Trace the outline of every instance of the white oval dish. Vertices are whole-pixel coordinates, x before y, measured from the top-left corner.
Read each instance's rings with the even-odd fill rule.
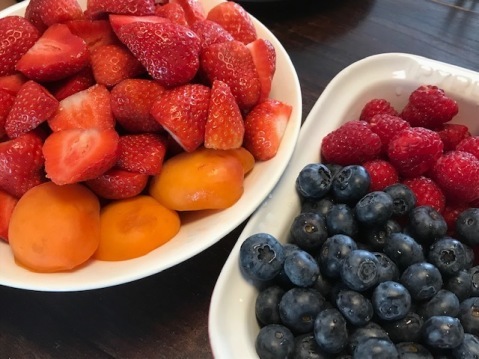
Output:
[[[214,244],[243,222],[264,200],[278,181],[289,161],[297,141],[302,119],[302,103],[300,86],[297,74],[287,53],[275,36],[263,25],[253,18],[259,37],[270,40],[276,49],[277,59],[277,67],[272,86],[271,97],[293,105],[293,111],[277,155],[269,161],[258,163],[245,180],[245,190],[243,195],[235,205],[223,211],[196,213],[184,218],[180,232],[168,243],[142,257],[126,261],[114,262],[90,261],[87,265],[71,272],[42,274],[29,271],[17,265],[7,243],[0,241],[0,285],[24,289],[46,291],[68,291],[87,290],[117,285],[129,282],[155,274],[180,263],[190,258]],[[23,16],[28,1],[14,5],[0,12],[0,17],[15,15]],[[219,0],[202,0],[206,12],[221,1]],[[79,0],[84,9],[87,0]]]
[[[277,237],[282,243],[286,243],[288,231],[293,219],[300,212],[300,203],[295,188],[295,181],[299,172],[306,164],[320,161],[319,148],[323,137],[346,121],[358,119],[362,106],[369,100],[375,98],[386,98],[398,109],[402,109],[406,103],[410,92],[422,84],[435,84],[445,90],[448,95],[456,99],[460,110],[453,122],[467,124],[472,134],[479,134],[479,121],[475,121],[479,104],[479,73],[422,57],[399,53],[390,53],[368,57],[353,64],[341,71],[328,85],[308,115],[300,132],[299,140],[290,162],[278,184],[268,198],[249,220],[228,258],[221,272],[212,295],[209,317],[209,333],[212,349],[216,359],[232,359],[257,358],[254,345],[259,328],[255,318],[255,301],[258,292],[254,286],[241,275],[239,265],[239,249],[244,240],[253,233],[266,232]]]

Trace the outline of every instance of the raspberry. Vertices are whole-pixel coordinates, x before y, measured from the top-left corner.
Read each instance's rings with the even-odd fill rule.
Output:
[[[479,136],[471,136],[464,139],[456,146],[456,150],[467,152],[472,154],[477,158],[479,159]]]
[[[430,85],[424,85],[419,87],[411,93],[409,100],[405,107],[401,113],[401,117],[415,127],[418,126],[429,128],[435,128],[451,120],[458,112],[458,107],[457,103],[446,95],[444,91],[436,86]]]
[[[463,203],[446,203],[445,207],[442,213],[442,215],[447,224],[448,228],[448,235],[453,236],[454,238],[455,232],[455,226],[458,215],[470,207],[467,204]]]
[[[460,124],[445,124],[439,128],[435,130],[441,138],[444,144],[444,151],[455,150],[457,146],[462,140],[471,136],[471,135],[467,126]]]
[[[427,177],[423,176],[419,176],[419,177],[407,179],[401,182],[406,185],[412,190],[416,197],[416,206],[430,206],[440,213],[444,210],[445,206],[445,197],[440,187],[431,179]]]
[[[393,184],[397,183],[399,179],[398,174],[395,168],[392,164],[384,160],[378,159],[365,162],[363,166],[366,170],[370,176],[371,181],[369,191],[382,191],[386,187]]]
[[[390,141],[396,134],[402,130],[410,127],[409,123],[401,118],[400,117],[388,114],[377,114],[370,120],[371,130],[376,133],[380,137],[382,144],[382,152],[386,153]]]
[[[367,122],[361,121],[349,121],[327,135],[324,138],[321,145],[321,155],[324,162],[333,163],[341,165],[360,164],[378,157],[381,150],[381,141],[378,135],[371,131],[370,126]]]
[[[411,127],[401,131],[390,141],[387,153],[390,161],[396,168],[400,174],[405,177],[417,177],[427,172],[435,163],[437,159],[441,156],[443,149],[443,144],[438,134],[431,130],[420,127]]]
[[[385,99],[372,99],[364,105],[360,115],[360,120],[368,122],[377,114],[386,114],[396,116],[398,116],[398,113],[390,103],[390,102]]]

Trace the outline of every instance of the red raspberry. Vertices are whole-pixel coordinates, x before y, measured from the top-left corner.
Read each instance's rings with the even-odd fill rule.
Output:
[[[438,134],[431,130],[420,127],[411,127],[401,131],[390,141],[387,153],[390,161],[396,168],[400,174],[405,177],[417,177],[427,172],[435,163],[442,153],[443,149],[443,144]]]
[[[390,103],[390,102],[384,99],[372,99],[364,105],[360,115],[360,120],[368,122],[377,114],[387,114],[395,116],[398,116],[398,113]]]
[[[363,166],[369,174],[371,179],[370,191],[381,191],[386,187],[393,184],[397,183],[399,180],[398,174],[395,168],[392,164],[384,160],[378,159],[365,162]]]
[[[467,152],[472,154],[477,158],[479,159],[479,136],[471,136],[469,137],[464,139],[457,145],[456,150],[461,151]]]
[[[431,179],[427,177],[423,176],[419,176],[419,177],[407,179],[402,182],[404,184],[408,186],[412,190],[416,197],[416,206],[421,206],[426,205],[430,206],[440,213],[444,210],[445,206],[445,197],[442,191],[436,183]]]
[[[475,200],[479,199],[479,160],[473,155],[467,152],[459,151],[449,151],[441,156],[433,167],[431,172],[431,176],[449,199],[455,202],[464,202],[468,203]]]
[[[450,236],[454,236],[455,232],[455,228],[456,220],[460,213],[469,208],[468,204],[462,203],[446,203],[445,207],[442,213],[442,215],[448,226],[448,233]]]
[[[402,112],[401,117],[415,127],[419,126],[429,128],[435,128],[451,120],[458,112],[458,107],[457,103],[446,95],[444,91],[436,86],[430,85],[421,86],[411,93],[409,100]]]
[[[397,133],[406,128],[410,127],[409,123],[401,118],[400,117],[388,114],[377,114],[370,120],[371,130],[376,133],[380,137],[382,144],[382,152],[387,154],[387,149],[390,141]]]
[[[460,124],[445,124],[439,128],[435,129],[441,138],[444,144],[444,151],[455,150],[457,146],[462,140],[471,136],[471,135],[467,126]]]
[[[321,146],[321,154],[323,162],[339,164],[339,165],[360,164],[373,159],[377,158],[381,150],[381,141],[378,135],[371,131],[369,123],[362,121],[349,121],[337,129],[329,133],[323,138]]]

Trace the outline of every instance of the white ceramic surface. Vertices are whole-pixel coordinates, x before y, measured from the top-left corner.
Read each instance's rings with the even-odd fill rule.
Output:
[[[296,72],[286,51],[273,34],[257,20],[253,18],[259,37],[270,40],[276,49],[277,57],[277,68],[272,87],[271,97],[293,105],[293,111],[278,153],[273,159],[256,165],[245,181],[245,191],[242,197],[234,206],[222,211],[197,213],[183,219],[183,224],[177,236],[165,245],[142,257],[126,261],[116,262],[91,261],[85,266],[72,272],[64,273],[42,274],[31,272],[16,265],[8,245],[0,240],[0,285],[32,290],[51,291],[67,291],[86,290],[112,286],[132,281],[163,271],[188,259],[214,244],[239,225],[262,203],[278,181],[291,156],[298,137],[302,115],[302,104],[300,86]],[[28,2],[24,1],[0,12],[0,17],[12,15],[23,15]],[[221,1],[217,0],[202,0],[206,11]],[[80,4],[85,8],[86,0],[79,0]]]
[[[362,104],[373,98],[387,98],[399,111],[405,105],[410,92],[422,84],[436,84],[459,102],[459,113],[453,122],[468,124],[472,134],[479,134],[479,122],[477,116],[479,105],[479,74],[459,67],[408,54],[391,53],[372,56],[357,62],[344,69],[331,81],[318,100],[307,117],[301,130],[299,140],[291,161],[278,184],[268,198],[251,218],[243,231],[224,266],[215,287],[210,305],[209,324],[209,332],[212,349],[216,359],[234,359],[257,358],[254,346],[254,342],[259,329],[255,317],[254,308],[257,291],[240,273],[239,264],[239,253],[240,245],[249,235],[260,232],[270,233],[284,243],[292,220],[299,213],[300,205],[294,184],[297,175],[306,164],[320,161],[319,148],[323,137],[346,121],[358,119]]]

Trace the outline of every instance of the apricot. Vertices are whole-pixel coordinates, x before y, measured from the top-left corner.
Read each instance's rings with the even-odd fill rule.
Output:
[[[236,203],[243,193],[244,171],[243,165],[236,155],[228,155],[226,151],[203,148],[189,153],[185,152],[177,155],[165,161],[161,172],[152,178],[149,189],[149,194],[168,208],[178,211],[189,211],[209,209],[225,209]]]
[[[165,207],[153,198],[146,195],[140,195],[135,197],[115,201],[110,203],[103,207],[100,217],[101,227],[101,236],[100,243],[97,250],[94,255],[95,259],[107,261],[117,261],[135,258],[146,254],[170,240],[177,234],[180,228],[180,219],[176,212]]]
[[[251,152],[244,148],[245,147],[241,147],[236,149],[224,150],[226,154],[235,156],[240,162],[242,164],[244,172],[245,175],[251,171],[254,167],[255,163],[255,159]]]
[[[42,272],[50,272],[67,271],[79,266],[87,261],[97,249],[100,239],[100,204],[98,198],[87,188],[81,184],[57,185],[52,182],[45,182],[27,191],[19,200],[12,213],[9,225],[8,236],[11,249],[17,263],[33,271]]]

